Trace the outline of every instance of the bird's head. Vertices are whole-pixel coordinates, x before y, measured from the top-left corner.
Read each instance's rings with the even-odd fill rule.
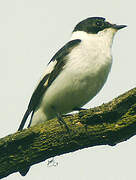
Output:
[[[105,18],[101,17],[92,17],[88,18],[78,23],[74,29],[73,32],[79,31],[83,31],[87,33],[93,34],[97,34],[102,31],[110,29],[112,29],[116,32],[121,29],[126,27],[126,25],[120,25],[112,24],[106,21]]]
[[[121,25],[113,24],[107,21],[106,20],[105,18],[101,17],[90,17],[78,23],[75,27],[72,34],[72,38],[70,39],[81,39],[81,40],[90,38],[95,40],[95,42],[99,42],[97,38],[101,39],[103,41],[111,46],[112,44],[113,38],[116,32],[121,29],[126,27],[126,25]]]

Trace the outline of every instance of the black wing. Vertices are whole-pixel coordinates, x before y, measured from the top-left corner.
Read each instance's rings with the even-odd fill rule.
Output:
[[[39,104],[42,97],[46,90],[51,84],[57,76],[61,71],[63,67],[65,64],[66,57],[71,51],[74,47],[78,45],[81,41],[80,39],[76,39],[69,42],[60,49],[53,57],[48,64],[50,64],[52,60],[53,61],[57,61],[55,66],[51,73],[45,75],[41,81],[39,83],[37,87],[33,93],[31,98],[26,112],[25,113],[18,130],[22,130],[29,115],[32,113],[31,118],[29,125],[30,126],[33,115],[36,108]],[[43,85],[46,83],[47,81],[47,85]]]

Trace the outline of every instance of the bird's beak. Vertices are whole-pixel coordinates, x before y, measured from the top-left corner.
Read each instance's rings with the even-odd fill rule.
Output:
[[[117,30],[119,30],[128,26],[124,25],[119,25],[113,24],[112,27],[113,28]]]

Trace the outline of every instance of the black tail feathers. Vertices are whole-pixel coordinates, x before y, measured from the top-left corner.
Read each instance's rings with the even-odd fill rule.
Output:
[[[25,113],[20,125],[18,129],[18,131],[22,130],[28,117],[31,112],[28,108],[27,111]]]

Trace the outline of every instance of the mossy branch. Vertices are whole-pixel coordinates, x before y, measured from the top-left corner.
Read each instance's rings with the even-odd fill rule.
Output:
[[[78,114],[71,115],[64,117],[65,122],[66,122],[70,129],[70,135],[67,133],[65,128],[62,128],[56,119],[51,120],[44,123],[11,135],[5,137],[0,140],[0,178],[5,177],[12,173],[17,172],[21,169],[23,169],[28,166],[38,163],[52,157],[84,148],[89,147],[100,145],[110,145],[112,146],[117,144],[128,139],[136,134],[136,87],[126,93],[114,99],[108,103],[92,109],[80,111]]]

